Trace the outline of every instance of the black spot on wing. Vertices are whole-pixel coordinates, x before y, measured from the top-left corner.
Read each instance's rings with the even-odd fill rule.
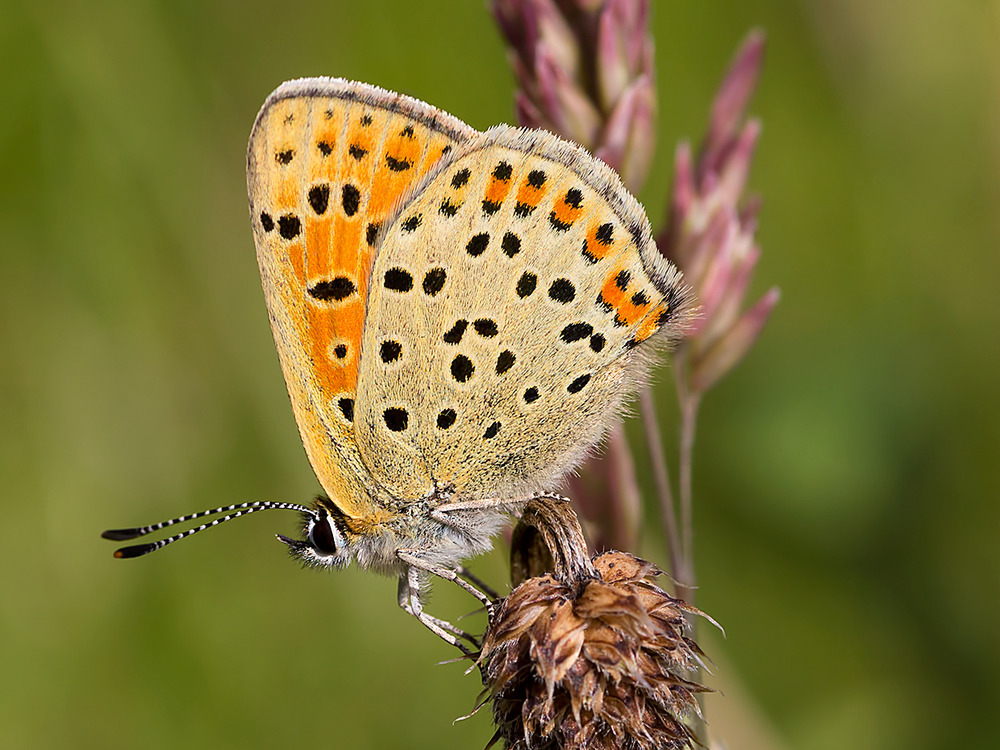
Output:
[[[402,347],[399,342],[391,340],[384,340],[380,346],[380,357],[383,362],[388,364],[396,361],[400,359],[402,351]]]
[[[613,240],[613,225],[610,223],[604,223],[599,226],[595,234],[595,236],[598,242],[605,246],[612,244]]]
[[[320,301],[332,301],[337,302],[347,298],[356,291],[356,287],[353,281],[346,277],[337,277],[331,280],[326,280],[318,282],[308,289],[310,296]]]
[[[468,320],[461,319],[456,321],[454,325],[443,335],[443,342],[450,344],[459,344],[468,326]]]
[[[412,275],[404,269],[396,267],[385,272],[384,279],[384,285],[386,289],[403,293],[408,292],[412,289],[413,285]]]
[[[498,328],[497,324],[493,319],[485,318],[481,318],[474,321],[473,325],[476,333],[485,338],[491,338],[496,336],[498,332]]]
[[[479,233],[471,237],[466,246],[466,250],[468,254],[476,258],[486,250],[490,239],[489,234],[484,232],[485,233]]]
[[[495,369],[497,375],[501,375],[507,372],[515,364],[516,358],[513,352],[504,349],[498,356]]]
[[[318,215],[323,215],[326,211],[328,206],[330,193],[330,188],[329,184],[315,185],[308,192],[307,199],[314,212]]]
[[[544,172],[536,169],[529,172],[527,181],[530,186],[537,189],[543,186],[547,178]]]
[[[577,322],[565,326],[560,333],[560,337],[564,343],[572,343],[588,337],[593,333],[593,328],[589,323],[583,322]]]
[[[408,412],[404,409],[396,407],[391,407],[384,410],[383,415],[383,420],[389,430],[396,432],[406,431],[408,424]]]
[[[632,295],[631,302],[634,306],[639,307],[643,307],[649,304],[649,300],[648,296],[641,290]]]
[[[291,240],[298,236],[301,230],[301,220],[296,216],[289,214],[280,217],[278,221],[279,233],[281,237],[287,240]]]
[[[471,379],[475,370],[474,362],[465,355],[459,354],[453,358],[450,368],[453,379],[460,383],[464,383]]]
[[[512,258],[521,251],[521,240],[515,233],[507,231],[501,241],[501,247],[503,251],[508,257]]]
[[[517,295],[522,299],[531,295],[536,289],[538,279],[535,274],[528,272],[524,272],[517,283],[516,290]]]
[[[338,400],[338,406],[346,420],[349,422],[353,422],[354,414],[354,399],[344,397]]]
[[[409,170],[412,166],[412,161],[404,158],[403,159],[399,159],[387,154],[386,157],[386,164],[391,171],[398,172]]]
[[[550,286],[548,292],[548,296],[553,300],[562,304],[566,304],[572,301],[575,297],[575,286],[568,279],[562,278],[557,278]]]
[[[350,217],[356,214],[360,206],[361,194],[357,187],[351,184],[345,184],[342,189],[342,205],[346,216]]]
[[[432,297],[437,295],[442,289],[445,283],[447,274],[444,268],[436,267],[427,271],[422,282],[422,287],[425,294]]]
[[[580,392],[589,382],[591,378],[591,374],[584,374],[574,379],[567,387],[567,391],[574,394]]]

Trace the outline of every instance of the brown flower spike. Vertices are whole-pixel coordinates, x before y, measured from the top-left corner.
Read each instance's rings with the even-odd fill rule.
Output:
[[[696,696],[707,689],[691,680],[701,662],[702,650],[685,635],[689,627],[685,615],[700,611],[663,591],[652,580],[662,573],[656,566],[623,552],[607,552],[590,561],[578,522],[568,503],[550,501],[527,506],[512,542],[512,570],[515,580],[528,575],[503,602],[487,628],[479,663],[492,703],[497,730],[494,740],[503,739],[504,747],[519,750],[542,748],[635,750],[690,747],[698,742],[684,718],[699,715]],[[543,567],[554,572],[535,576]]]

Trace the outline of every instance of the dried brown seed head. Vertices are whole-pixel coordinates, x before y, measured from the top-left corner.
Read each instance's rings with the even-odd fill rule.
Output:
[[[525,580],[506,598],[489,625],[479,662],[492,702],[498,737],[512,750],[543,748],[597,749],[687,748],[697,743],[684,718],[698,714],[697,694],[707,689],[693,681],[702,651],[684,634],[689,630],[685,615],[699,611],[666,593],[652,580],[661,573],[654,565],[626,553],[608,552],[592,560],[597,577],[544,575]]]

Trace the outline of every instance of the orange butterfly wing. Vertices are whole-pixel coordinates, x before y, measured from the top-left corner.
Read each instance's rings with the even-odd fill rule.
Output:
[[[401,197],[444,155],[476,132],[455,118],[419,101],[372,86],[338,79],[316,78],[287,82],[270,95],[258,115],[249,141],[247,174],[251,219],[264,291],[276,346],[301,437],[312,467],[325,491],[349,517],[370,518],[379,506],[379,488],[374,485],[357,451],[352,424],[369,280],[382,224],[392,215]]]

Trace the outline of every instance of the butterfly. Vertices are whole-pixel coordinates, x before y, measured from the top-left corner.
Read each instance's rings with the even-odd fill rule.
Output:
[[[610,168],[578,146],[546,132],[500,125],[481,133],[429,104],[370,85],[328,77],[285,82],[266,99],[251,132],[247,160],[250,217],[273,336],[303,445],[325,494],[309,506],[278,502],[242,503],[144,527],[105,532],[105,537],[122,541],[208,515],[228,514],[168,539],[118,549],[117,557],[135,557],[231,518],[264,509],[294,509],[304,516],[304,538],[279,537],[304,564],[327,567],[359,566],[399,578],[399,603],[439,636],[462,648],[459,630],[423,611],[420,593],[431,574],[457,581],[489,606],[492,600],[463,578],[462,560],[491,548],[491,539],[530,497],[559,499],[551,490],[594,448],[652,363],[657,343],[677,339],[690,313],[690,294],[676,268],[659,254],[645,213]]]

